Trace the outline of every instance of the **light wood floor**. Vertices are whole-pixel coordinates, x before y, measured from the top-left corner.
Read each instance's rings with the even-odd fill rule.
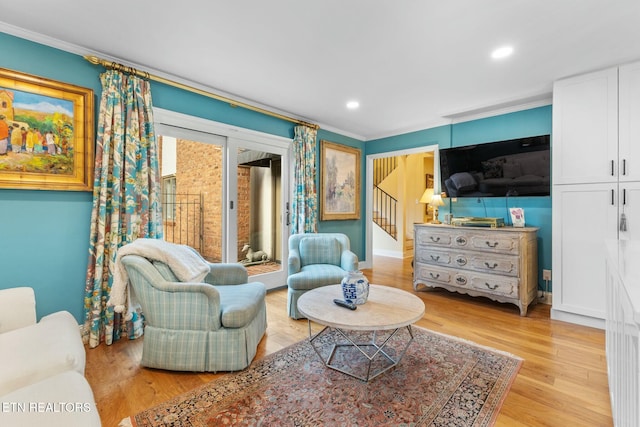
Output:
[[[479,344],[510,352],[525,360],[497,419],[496,426],[612,426],[612,421],[607,382],[604,331],[550,320],[550,306],[541,304],[531,307],[527,317],[520,317],[516,305],[496,303],[484,298],[475,299],[441,290],[416,292],[426,303],[426,315],[417,324],[425,328],[474,341]],[[102,345],[95,349],[87,349],[87,362],[86,375],[92,387],[104,427],[116,426],[121,419],[217,378],[222,374],[168,372],[139,367],[143,340],[129,341],[125,339],[110,346]],[[269,292],[267,297],[268,329],[259,346],[256,358],[260,358],[307,337],[307,320],[291,320],[286,313],[286,288]],[[363,270],[372,283],[393,286],[413,292],[411,267],[408,260],[403,261],[391,258],[374,257],[374,269]]]

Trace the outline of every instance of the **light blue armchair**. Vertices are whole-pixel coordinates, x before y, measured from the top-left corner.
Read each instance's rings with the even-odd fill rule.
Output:
[[[241,264],[210,264],[211,270],[202,283],[181,283],[166,264],[134,255],[126,255],[121,258],[130,280],[132,296],[141,306],[145,319],[143,350],[141,365],[148,367],[180,371],[233,371],[247,368],[255,356],[258,345],[265,332],[267,324],[265,299],[266,291],[264,284],[256,282],[249,283],[246,269]]]
[[[358,258],[350,249],[349,237],[341,233],[307,233],[305,234],[296,234],[289,237],[288,276],[287,280],[288,292],[288,313],[291,318],[298,319],[303,317],[297,307],[297,299],[308,290],[327,285],[340,283],[343,277],[350,271],[358,270]]]

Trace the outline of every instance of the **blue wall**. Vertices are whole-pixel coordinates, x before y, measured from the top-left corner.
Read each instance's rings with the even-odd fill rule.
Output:
[[[351,248],[361,261],[365,259],[366,252],[365,241],[366,240],[365,215],[363,210],[366,205],[366,190],[365,185],[360,185],[361,214],[360,219],[356,220],[320,221],[320,213],[318,210],[318,232],[337,232],[347,234],[350,238]],[[365,146],[363,142],[346,136],[320,129],[317,136],[318,146],[319,151],[321,146],[320,141],[324,140],[360,149],[363,154]],[[320,150],[316,160],[316,187],[319,195],[320,189]],[[366,160],[365,155],[361,155],[361,183],[365,183],[365,168]]]
[[[88,257],[88,245],[92,198],[90,192],[79,192],[0,189],[0,289],[21,286],[31,286],[35,290],[38,317],[60,310],[69,310],[82,324],[85,279]],[[105,69],[91,64],[80,56],[6,34],[0,32],[0,45],[2,49],[1,67],[94,89],[95,118],[97,119],[101,89],[99,75]],[[294,125],[290,122],[241,108],[232,107],[226,103],[152,81],[153,106],[292,139]],[[338,231],[346,233],[354,243],[354,251],[360,258],[365,257],[362,221],[334,221],[319,224],[322,231]],[[363,142],[321,129],[318,139],[325,139],[363,149]]]
[[[18,286],[29,286],[35,288],[38,317],[60,310],[69,310],[81,324],[83,316],[83,304],[92,196],[90,192],[49,191],[0,189],[0,289]],[[318,133],[318,141],[324,139],[363,150],[361,170],[361,180],[365,182],[366,155],[436,144],[443,147],[526,136],[551,132],[551,107],[544,107],[450,126],[443,126],[363,143],[356,139],[321,129]],[[80,56],[6,34],[0,32],[0,45],[2,49],[2,67],[93,89],[97,116],[101,89],[98,75],[104,70],[89,63]],[[284,137],[292,138],[294,125],[286,121],[240,108],[234,108],[225,103],[152,81],[152,92],[154,105],[161,108]],[[551,201],[547,198],[518,198],[518,205],[525,208],[527,224],[540,227],[540,268],[551,268]],[[362,261],[366,252],[364,214],[360,220],[334,221],[321,221],[318,229],[322,232],[343,232],[350,237],[354,251]],[[466,200],[455,205],[454,214],[484,216],[484,208]],[[487,215],[504,216],[504,199],[487,200]],[[366,188],[361,187],[361,207],[366,206]],[[319,189],[319,172],[316,177]]]
[[[366,144],[366,153],[371,154],[437,144],[441,148],[498,141],[552,133],[552,106],[545,106],[527,110],[435,128],[368,142]],[[538,240],[539,288],[543,289],[542,270],[551,268],[551,197],[512,197],[508,199],[499,198],[483,198],[479,204],[476,198],[460,198],[454,203],[446,199],[447,206],[440,209],[440,217],[450,212],[457,216],[486,216],[507,218],[507,207],[522,207],[525,211],[526,226],[539,227]]]

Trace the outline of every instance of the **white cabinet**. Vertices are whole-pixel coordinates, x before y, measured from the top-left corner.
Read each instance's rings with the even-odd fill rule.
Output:
[[[595,319],[605,319],[605,254],[603,242],[607,239],[617,239],[617,231],[618,211],[616,203],[617,184],[598,183],[598,184],[555,185],[552,192],[553,202],[552,224],[553,234],[552,252],[553,256],[553,308],[552,317],[556,319],[576,322],[576,315],[584,316],[579,323],[595,327],[604,327],[604,321]]]
[[[640,181],[640,62],[619,67],[619,74],[619,164],[619,176],[621,181]]]
[[[617,182],[618,136],[618,96],[617,69],[611,69],[556,82],[554,86],[553,105],[552,145],[553,149],[553,184],[575,184],[591,182]]]
[[[605,285],[604,240],[640,239],[640,141],[640,62],[558,81],[554,85],[552,152],[553,166],[552,248],[553,252],[553,297],[552,318],[603,328],[605,315]],[[626,231],[622,227],[622,213],[626,218]]]

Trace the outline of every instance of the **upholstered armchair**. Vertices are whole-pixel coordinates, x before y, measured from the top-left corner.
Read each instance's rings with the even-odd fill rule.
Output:
[[[256,282],[249,283],[246,269],[241,264],[210,264],[211,269],[203,283],[180,283],[167,264],[131,254],[123,256],[122,261],[130,281],[132,300],[140,304],[145,320],[142,366],[179,371],[233,371],[247,368],[255,356],[258,345],[267,327],[265,298],[266,292],[264,284]]]
[[[350,249],[349,237],[341,233],[305,233],[290,236],[289,241],[288,276],[287,280],[288,292],[288,313],[291,318],[298,319],[304,317],[298,312],[297,301],[300,296],[309,290],[327,285],[340,283],[343,277],[350,271],[358,270],[358,258]]]

